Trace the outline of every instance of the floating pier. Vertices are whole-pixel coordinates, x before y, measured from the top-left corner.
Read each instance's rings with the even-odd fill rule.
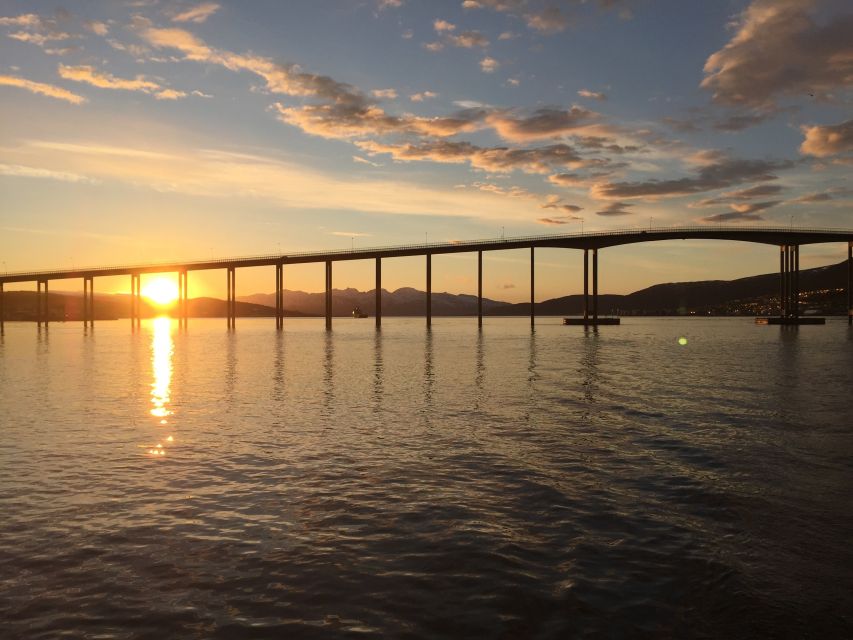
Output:
[[[776,316],[772,317],[755,317],[755,325],[822,325],[826,324],[826,318],[822,317],[807,316],[795,317],[783,317]]]
[[[617,317],[600,317],[596,318],[570,317],[563,317],[563,325],[584,326],[617,325],[621,325],[621,319]]]

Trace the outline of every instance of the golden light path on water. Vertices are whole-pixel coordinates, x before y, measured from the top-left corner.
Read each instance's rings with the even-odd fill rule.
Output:
[[[152,339],[151,344],[153,379],[150,393],[152,407],[149,412],[152,416],[159,419],[159,424],[164,427],[169,424],[168,419],[173,413],[169,408],[172,373],[172,358],[174,350],[174,345],[171,334],[171,319],[167,316],[156,317],[152,322]],[[165,456],[165,449],[161,440],[156,445],[148,450],[149,455]],[[166,435],[165,442],[173,442],[173,435]]]

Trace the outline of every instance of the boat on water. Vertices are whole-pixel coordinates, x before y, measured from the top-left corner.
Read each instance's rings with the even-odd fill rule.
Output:
[[[352,317],[355,318],[367,318],[368,314],[364,313],[359,307],[355,307],[352,312]]]

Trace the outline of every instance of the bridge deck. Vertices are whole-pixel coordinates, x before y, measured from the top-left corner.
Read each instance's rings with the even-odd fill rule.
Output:
[[[596,249],[644,242],[697,239],[739,241],[773,245],[797,245],[836,242],[853,242],[853,230],[725,226],[633,229],[602,232],[534,236],[393,246],[310,252],[298,252],[194,261],[174,261],[170,262],[9,273],[0,275],[0,283],[128,275],[146,273],[159,273],[320,262],[413,256],[544,247],[578,249]]]

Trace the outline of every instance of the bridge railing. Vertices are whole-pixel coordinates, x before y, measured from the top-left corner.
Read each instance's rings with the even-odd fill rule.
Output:
[[[0,278],[7,277],[18,278],[28,276],[35,278],[62,273],[83,273],[95,275],[101,272],[146,270],[176,266],[191,268],[198,265],[210,265],[294,258],[371,254],[380,252],[440,249],[459,246],[471,246],[496,245],[612,237],[617,236],[692,233],[706,233],[710,235],[722,233],[757,232],[772,234],[853,234],[853,230],[836,228],[811,228],[718,225],[698,226],[623,228],[601,231],[507,237],[467,240],[459,240],[392,245],[345,249],[289,252],[185,261],[175,260],[130,264],[2,273]]]

